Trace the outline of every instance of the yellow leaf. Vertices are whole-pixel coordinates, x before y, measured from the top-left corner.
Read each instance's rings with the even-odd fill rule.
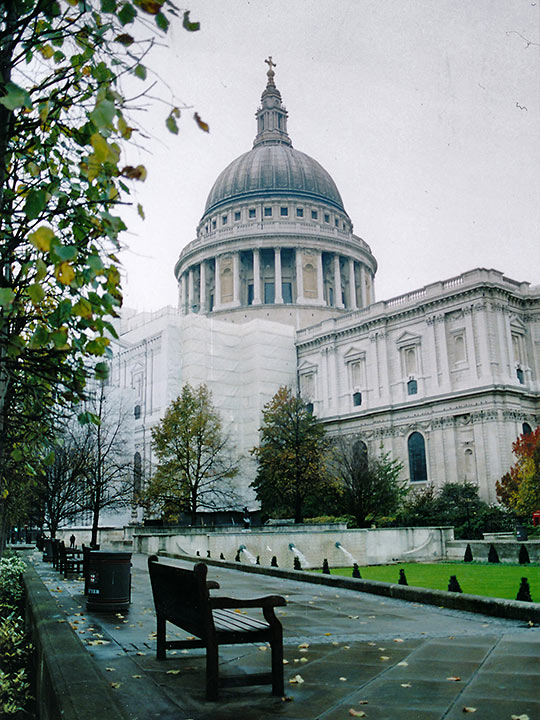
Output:
[[[390,657],[388,656],[380,656],[380,658],[382,661],[386,661],[390,659]]]
[[[300,684],[304,683],[304,681],[302,677],[298,674],[289,680],[289,683],[294,684]]]
[[[411,683],[403,683],[402,682],[401,687],[408,688],[412,687]]]
[[[464,706],[462,711],[465,713],[472,713],[476,712],[477,709],[474,707]]]
[[[105,162],[109,154],[109,147],[107,142],[103,136],[99,133],[95,133],[91,135],[90,141],[94,150],[94,157],[96,161],[100,163]]]
[[[32,244],[37,248],[45,252],[49,252],[51,241],[54,236],[54,232],[50,227],[42,226],[34,232],[29,235],[29,239]]]
[[[119,682],[111,682],[110,685],[113,689],[116,689],[120,687],[121,685],[121,683]]]
[[[143,678],[141,677],[143,676],[136,674],[132,675],[132,678],[137,679]]]
[[[349,710],[349,714],[350,716],[359,717],[366,717],[366,713],[364,711],[358,710],[353,709],[355,708],[350,708]]]
[[[341,677],[338,679],[342,682],[346,682],[347,680],[347,678],[345,677]]]
[[[71,265],[66,261],[65,261],[55,268],[55,276],[59,282],[65,285],[70,285],[73,281],[75,277],[75,273]]]
[[[205,132],[209,133],[209,125],[201,119],[197,112],[194,113],[194,118],[199,128]]]
[[[452,676],[445,678],[449,681],[457,682],[462,680],[461,679],[460,676]]]
[[[50,45],[45,45],[38,49],[41,54],[45,59],[49,59],[54,55],[54,51]]]
[[[180,674],[181,671],[177,669],[175,670],[170,670],[165,673],[167,674],[176,675]]]

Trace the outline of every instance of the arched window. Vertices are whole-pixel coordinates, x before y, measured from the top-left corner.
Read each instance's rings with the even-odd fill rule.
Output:
[[[367,445],[363,441],[359,440],[354,443],[353,448],[353,464],[356,469],[361,470],[366,468],[368,463],[368,452]]]
[[[411,482],[423,482],[427,481],[427,472],[425,448],[425,442],[423,436],[418,432],[413,432],[408,439],[408,448],[409,464],[410,478]]]
[[[360,406],[362,403],[362,394],[359,392],[355,392],[352,397],[353,397],[353,405],[356,406]]]
[[[134,408],[134,416],[135,420],[136,420],[140,419],[141,415],[141,407],[140,405],[136,405]]]
[[[309,414],[313,414],[314,407],[313,403],[309,402],[306,405],[306,409]]]
[[[519,382],[520,384],[524,384],[524,374],[522,369],[521,368],[517,368],[516,370],[516,374]]]
[[[532,433],[532,428],[529,423],[525,422],[524,422],[522,426],[522,432],[524,435],[528,435]]]

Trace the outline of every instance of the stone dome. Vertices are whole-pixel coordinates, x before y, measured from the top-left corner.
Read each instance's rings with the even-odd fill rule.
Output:
[[[340,194],[331,176],[316,160],[284,143],[259,144],[233,161],[219,175],[209,193],[203,217],[230,202],[254,199],[274,195],[326,203],[342,212],[345,212]]]

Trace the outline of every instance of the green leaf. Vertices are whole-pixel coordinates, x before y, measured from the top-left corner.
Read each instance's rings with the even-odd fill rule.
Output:
[[[14,448],[11,452],[11,457],[14,461],[19,462],[22,460],[23,456],[22,451],[18,448]]]
[[[61,329],[52,333],[50,337],[54,344],[56,349],[68,349],[67,340],[67,330]]]
[[[143,207],[139,202],[137,205],[137,211],[139,215],[143,220],[145,219],[145,215]]]
[[[137,12],[133,6],[129,3],[125,3],[118,14],[118,18],[122,25],[126,25],[130,23],[134,20],[137,15]]]
[[[30,339],[29,346],[32,349],[37,349],[42,347],[47,344],[49,339],[49,335],[47,331],[43,326],[39,325],[35,331]]]
[[[0,307],[7,307],[11,306],[15,297],[15,294],[13,290],[9,288],[0,288]]]
[[[28,109],[32,109],[32,102],[30,96],[27,91],[14,83],[8,80],[4,87],[6,94],[0,98],[0,104],[4,105],[9,110],[13,110],[21,107],[25,107]]]
[[[107,363],[103,362],[98,362],[94,369],[96,378],[100,380],[106,380],[109,376],[109,367]]]
[[[113,119],[115,115],[115,107],[114,103],[108,100],[101,100],[96,105],[95,109],[90,114],[90,119],[98,129],[101,128],[108,128],[112,127]]]
[[[49,453],[43,460],[44,465],[48,466],[52,466],[54,464],[55,458],[55,453],[52,449]]]
[[[183,21],[183,28],[190,32],[198,31],[200,28],[200,22],[191,22],[189,18],[190,11],[188,10],[184,12]]]
[[[156,15],[156,25],[157,25],[159,29],[164,30],[162,31],[167,32],[170,23],[166,16],[161,12]]]
[[[115,13],[117,9],[117,4],[116,0],[101,0],[101,11],[105,13]]]
[[[166,119],[165,123],[167,128],[170,132],[174,134],[178,134],[179,130],[175,117],[178,117],[180,113],[178,109],[174,108]]]
[[[96,272],[102,270],[104,266],[101,258],[97,255],[89,255],[86,261],[88,265],[92,270]]]
[[[74,259],[77,255],[77,248],[74,246],[58,246],[54,248],[54,254],[61,260],[70,260]]]
[[[39,283],[34,283],[27,288],[28,295],[33,303],[36,305],[39,305],[45,297],[45,293],[42,287]]]
[[[145,80],[147,76],[147,71],[145,66],[138,64],[133,72],[133,74],[137,77],[142,80]]]
[[[31,190],[27,196],[24,211],[29,220],[36,219],[44,209],[47,203],[47,193],[43,190]]]

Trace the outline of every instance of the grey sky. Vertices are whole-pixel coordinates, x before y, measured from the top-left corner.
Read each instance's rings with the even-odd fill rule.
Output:
[[[265,85],[268,54],[277,62],[275,79],[289,113],[289,131],[294,147],[316,158],[334,177],[357,233],[370,245],[379,265],[375,283],[377,299],[386,299],[476,267],[497,268],[513,279],[540,284],[540,0],[250,0],[194,0],[190,3],[191,19],[201,21],[201,32],[187,33],[178,26],[171,31],[169,50],[160,50],[150,64],[169,85],[174,96],[193,108],[182,113],[179,137],[170,135],[164,125],[165,108],[149,113],[145,121],[151,152],[128,160],[146,164],[150,175],[135,199],[144,205],[146,221],[128,212],[129,232],[124,239],[130,247],[122,256],[126,272],[125,305],[152,311],[166,304],[176,304],[177,292],[172,268],[183,246],[193,239],[210,188],[220,171],[237,156],[251,148],[255,132],[254,113]],[[210,135],[201,132],[191,118],[195,109],[210,126]]]

